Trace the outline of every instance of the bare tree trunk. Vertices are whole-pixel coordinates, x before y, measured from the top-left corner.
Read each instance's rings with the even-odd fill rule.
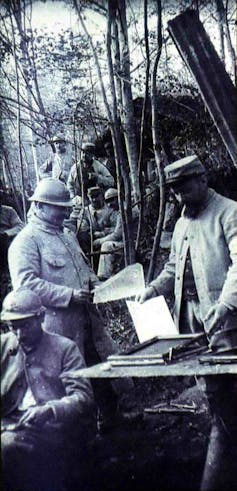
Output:
[[[121,72],[121,68],[120,49],[119,44],[118,27],[117,23],[115,19],[113,19],[112,28],[112,42],[114,57],[114,71],[116,87],[116,92],[118,104],[118,114],[120,114],[120,111],[122,107],[122,93]]]
[[[218,18],[219,39],[220,43],[220,56],[223,63],[225,64],[225,55],[224,36],[224,25],[225,11],[224,6],[222,0],[215,0]]]
[[[25,5],[21,6],[21,0],[10,0],[8,8],[10,12],[12,11],[17,27],[19,35],[21,39],[20,45],[23,55],[25,66],[23,66],[23,74],[26,70],[27,74],[24,78],[26,84],[27,92],[32,94],[41,114],[43,117],[44,129],[47,137],[50,142],[51,134],[50,126],[44,106],[39,87],[37,73],[36,65],[35,64],[34,47],[32,30],[30,36],[25,32],[24,27]],[[31,42],[31,47],[33,56],[30,56],[29,51],[29,42]],[[30,82],[32,82],[35,90],[35,94],[31,91]],[[55,151],[54,145],[51,143],[52,150]],[[31,116],[31,121],[33,122],[32,114]],[[23,13],[23,20],[22,17],[22,11]]]
[[[146,56],[146,69],[145,90],[142,110],[140,132],[140,143],[138,164],[139,180],[141,195],[139,210],[139,214],[138,227],[136,241],[135,250],[137,251],[139,247],[139,242],[140,242],[143,223],[144,199],[143,200],[144,192],[144,184],[142,172],[143,172],[143,147],[145,120],[146,120],[148,104],[149,90],[149,84],[150,64],[149,41],[148,34],[147,0],[144,0],[144,33]]]
[[[38,161],[37,157],[37,153],[36,148],[34,142],[34,132],[33,127],[34,129],[34,124],[31,111],[29,109],[29,118],[30,122],[29,133],[31,142],[31,146],[33,161],[35,171],[36,179],[37,184],[39,181]],[[31,95],[27,90],[28,96],[28,101],[30,106],[32,106],[32,99]]]
[[[228,19],[228,0],[226,1],[225,16],[225,25],[226,33],[227,49],[228,49],[231,61],[232,69],[232,77],[235,84],[236,86],[237,78],[237,73],[236,58],[235,51],[232,44],[229,26]]]
[[[115,157],[117,180],[120,208],[124,230],[123,235],[125,247],[124,246],[125,265],[133,263],[135,260],[135,253],[132,230],[132,214],[131,191],[131,186],[126,159],[123,150],[118,104],[117,99],[121,97],[121,84],[114,72],[114,68],[112,58],[111,46],[114,46],[114,59],[116,68],[118,68],[118,61],[120,58],[118,31],[116,27],[116,2],[109,0],[108,5],[108,16],[107,39],[107,54],[111,92],[113,104],[113,121],[114,123],[111,129]],[[123,203],[123,194],[121,184],[123,184],[124,189],[125,207]],[[117,82],[118,96],[117,97],[115,86],[116,80]],[[114,41],[112,44],[112,28],[113,26]]]
[[[17,128],[18,148],[18,152],[20,168],[21,182],[22,193],[23,211],[23,218],[26,224],[27,219],[26,212],[26,205],[25,186],[24,177],[23,160],[22,151],[21,132],[20,109],[20,92],[19,77],[17,60],[16,53],[16,45],[15,40],[14,27],[12,17],[10,17],[11,23],[12,32],[13,46],[13,51],[15,67],[16,81],[16,89],[18,105],[17,110]]]
[[[131,264],[135,260],[132,230],[131,187],[126,164],[125,158],[122,147],[122,143],[120,127],[119,115],[115,85],[114,69],[113,65],[111,48],[112,44],[112,38],[111,36],[112,28],[116,23],[116,10],[114,2],[109,0],[108,5],[107,45],[107,54],[110,83],[110,87],[112,98],[113,122],[111,129],[113,143],[115,155],[116,170],[120,212],[121,212],[123,227],[123,233],[124,251],[125,265]],[[114,57],[118,59],[118,54],[117,50],[119,47],[118,38],[114,43],[115,50]],[[124,188],[125,202],[125,208],[123,201],[122,183]],[[119,90],[119,98],[120,96],[120,84],[116,83]],[[116,35],[117,31],[114,26],[113,31]]]
[[[116,168],[119,176],[120,174],[120,164],[123,168],[122,161],[122,155],[120,147],[119,136],[119,132],[117,127],[113,118],[113,113],[111,112],[110,105],[107,98],[105,88],[98,58],[96,50],[93,44],[91,36],[89,34],[82,16],[81,13],[81,3],[76,0],[73,0],[74,4],[76,10],[81,24],[83,28],[89,42],[94,58],[102,93],[102,95],[107,115],[108,120],[111,126],[111,130],[113,141],[115,153]],[[130,248],[131,244],[128,235],[128,228],[126,227],[126,223],[123,204],[123,201],[121,197],[121,192],[119,187],[119,202],[120,210],[122,217],[123,234],[123,238],[125,254],[125,263],[131,264],[130,263],[132,259],[131,257]],[[118,179],[118,186],[121,186],[121,181],[122,180]]]
[[[117,0],[117,13],[120,47],[121,68],[122,82],[122,87],[123,109],[122,115],[124,128],[124,133],[130,171],[130,175],[134,200],[139,202],[140,198],[140,191],[138,173],[138,151],[136,137],[136,133],[134,111],[132,93],[130,71],[130,57],[128,39],[126,12],[126,5],[125,0]]]
[[[164,173],[158,148],[159,139],[158,134],[158,98],[157,83],[156,81],[158,65],[161,53],[162,47],[162,13],[161,0],[157,0],[157,39],[158,49],[154,65],[152,76],[152,95],[151,99],[152,107],[152,128],[153,144],[156,164],[158,169],[159,180],[160,190],[160,200],[158,221],[157,223],[152,252],[148,273],[148,278],[147,276],[148,283],[153,279],[155,270],[156,262],[159,251],[160,240],[161,236],[164,219],[165,211],[165,186]]]

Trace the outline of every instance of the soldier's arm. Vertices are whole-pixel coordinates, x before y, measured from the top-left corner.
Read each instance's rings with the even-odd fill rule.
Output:
[[[61,374],[60,373],[60,378],[64,387],[65,392],[65,396],[58,400],[53,400],[48,402],[47,405],[51,407],[57,420],[60,421],[65,422],[69,419],[78,417],[79,414],[84,414],[88,411],[90,411],[94,404],[92,388],[89,380],[77,376],[77,370],[86,367],[82,356],[78,348],[74,342],[70,341],[65,349]]]
[[[14,237],[24,227],[24,223],[21,220],[16,211],[12,208],[9,214],[9,223],[10,227],[9,228],[5,233],[10,237]]]

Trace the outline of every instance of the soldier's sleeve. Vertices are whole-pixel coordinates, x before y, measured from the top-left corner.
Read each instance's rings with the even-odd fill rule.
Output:
[[[8,259],[9,267],[13,288],[16,289],[22,286],[25,286],[36,292],[39,295],[44,306],[49,307],[67,307],[70,301],[72,295],[73,289],[66,286],[61,286],[49,281],[44,280],[41,276],[41,261],[39,248],[34,237],[30,235],[26,235],[23,230],[13,241],[8,252]]]
[[[70,195],[70,197],[71,199],[75,197],[74,181],[73,172],[73,167],[72,167],[69,173],[67,183],[67,187],[69,191]]]
[[[106,187],[113,187],[114,185],[114,178],[106,167],[105,165],[98,161],[96,161],[97,165],[96,164],[95,169],[97,176],[97,180],[98,184],[101,184],[105,186]]]
[[[10,209],[9,218],[9,228],[6,232],[7,235],[11,237],[13,237],[18,233],[21,231],[24,226],[24,224],[21,220],[16,211],[12,208]]]
[[[76,371],[82,368],[85,368],[85,364],[82,356],[76,344],[72,341],[67,342],[65,350],[60,378],[65,390],[65,396],[60,399],[50,401],[46,404],[51,407],[53,411],[57,421],[65,422],[88,412],[92,409],[94,404],[92,388],[89,380],[78,376]]]
[[[108,241],[121,241],[122,239],[122,224],[121,217],[119,212],[116,212],[116,219],[115,223],[111,223],[111,227],[107,229],[105,236],[103,238],[103,242]],[[111,217],[112,219],[114,218],[112,217]],[[115,213],[114,216],[115,218]]]
[[[237,206],[229,214],[228,219],[225,220],[223,224],[223,232],[225,237],[225,241],[229,249],[230,263],[229,267],[219,300],[221,302],[225,303],[226,305],[236,309],[237,307]]]

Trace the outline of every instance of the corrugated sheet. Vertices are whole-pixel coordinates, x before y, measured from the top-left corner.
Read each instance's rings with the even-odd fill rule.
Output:
[[[237,166],[237,106],[236,89],[225,69],[225,68],[203,26],[199,19],[196,11],[188,10],[168,23],[168,29],[182,57],[192,73],[197,83],[204,101],[225,144],[235,166]]]

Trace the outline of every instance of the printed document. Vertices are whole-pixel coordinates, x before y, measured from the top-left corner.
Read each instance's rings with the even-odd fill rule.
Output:
[[[178,331],[176,327],[166,302],[164,296],[158,296],[148,300],[142,304],[134,301],[126,301],[126,302],[136,330],[139,342],[144,342],[156,336],[164,337],[168,336],[177,335]]]

